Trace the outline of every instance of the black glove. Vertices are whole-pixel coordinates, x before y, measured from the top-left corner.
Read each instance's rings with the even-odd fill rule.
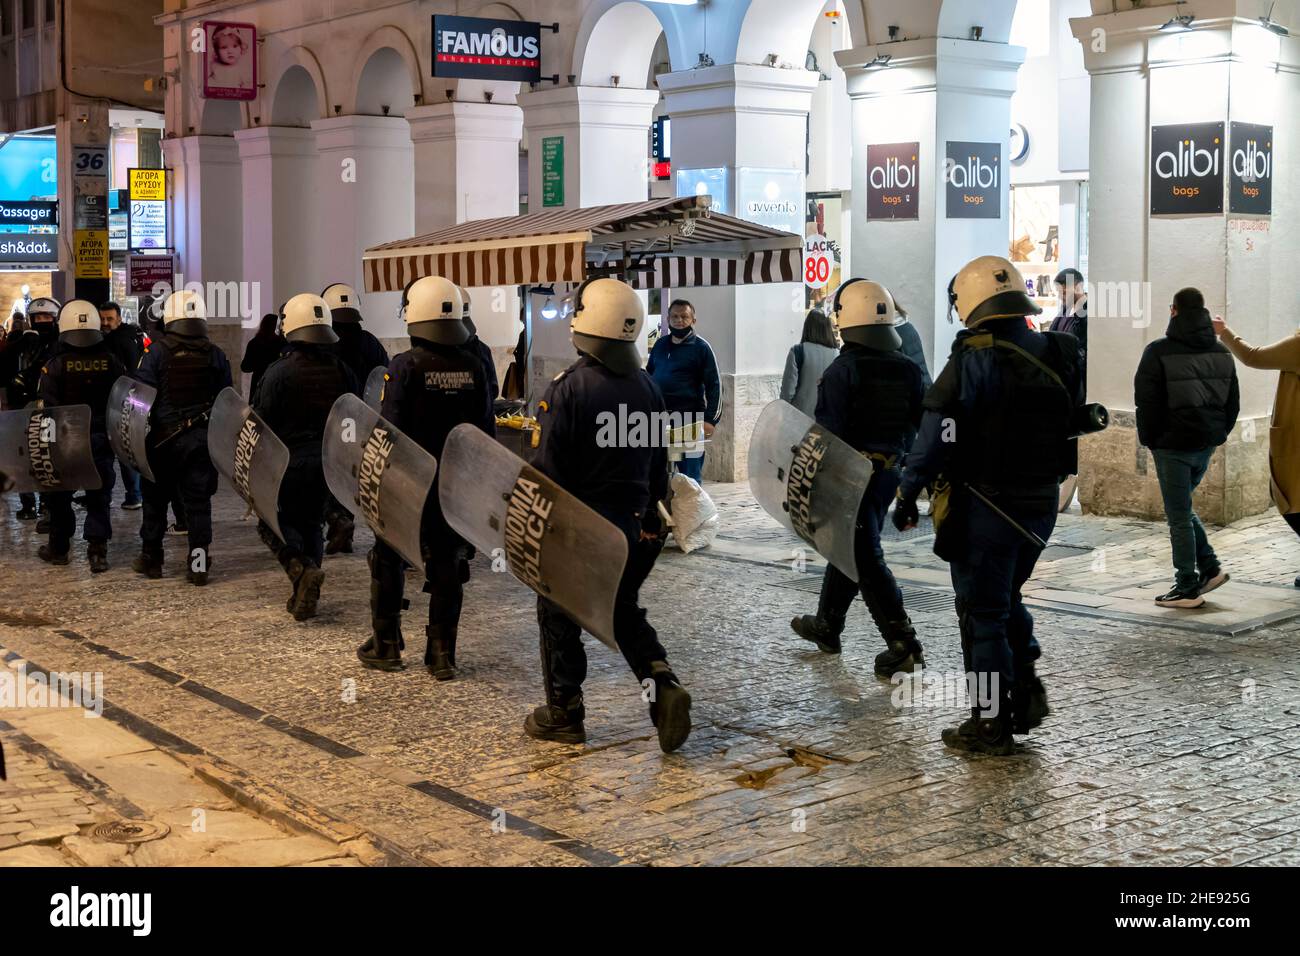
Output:
[[[892,516],[892,522],[897,531],[902,532],[919,524],[919,511],[915,497],[906,497],[900,496],[897,501]]]

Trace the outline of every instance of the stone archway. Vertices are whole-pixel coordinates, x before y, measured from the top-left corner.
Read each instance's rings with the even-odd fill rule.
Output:
[[[260,118],[269,121],[264,125],[299,127],[308,127],[313,120],[327,116],[329,101],[324,75],[316,56],[305,47],[295,46],[282,57],[274,81],[267,85],[271,92],[270,117],[264,115]]]
[[[415,48],[407,34],[394,26],[384,26],[371,33],[359,50],[354,65],[348,99],[344,104],[343,112],[351,114],[402,116],[410,106],[424,102],[421,67]],[[381,108],[386,105],[390,108],[386,115]]]

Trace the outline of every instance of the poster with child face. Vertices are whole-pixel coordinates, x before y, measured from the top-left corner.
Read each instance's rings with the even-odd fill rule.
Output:
[[[203,26],[205,41],[203,61],[204,67],[203,97],[208,98],[243,100],[254,100],[257,93],[257,67],[256,28],[253,24],[210,21],[204,21]]]

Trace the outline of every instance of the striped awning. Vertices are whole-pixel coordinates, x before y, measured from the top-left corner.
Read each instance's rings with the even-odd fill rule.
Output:
[[[591,277],[616,276],[641,289],[801,281],[803,239],[798,236],[712,211],[710,196],[656,200],[468,222],[422,236],[371,247],[363,256],[366,291],[399,291],[416,278],[438,274],[467,287],[577,283]]]

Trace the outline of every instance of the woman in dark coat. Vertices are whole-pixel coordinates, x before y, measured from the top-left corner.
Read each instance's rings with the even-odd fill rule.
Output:
[[[242,371],[251,374],[249,396],[255,396],[261,378],[271,363],[278,359],[286,344],[285,338],[277,333],[278,316],[274,314],[266,314],[261,321],[258,332],[248,343],[240,366]]]

